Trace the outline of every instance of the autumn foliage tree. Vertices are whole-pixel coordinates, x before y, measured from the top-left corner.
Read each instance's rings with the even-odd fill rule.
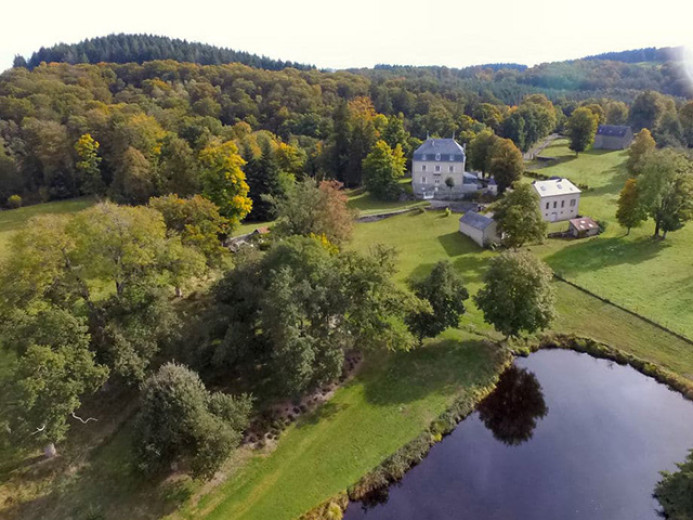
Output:
[[[395,200],[399,195],[401,190],[398,182],[404,175],[406,160],[403,154],[401,146],[398,143],[393,150],[385,141],[379,140],[375,145],[363,162],[363,170],[365,187],[377,198],[381,200]]]
[[[522,154],[510,139],[500,139],[496,141],[491,150],[489,166],[489,171],[492,175],[498,186],[499,193],[502,193],[516,181],[519,180],[524,169],[524,163]]]
[[[201,165],[201,182],[203,195],[217,205],[221,215],[228,219],[230,228],[235,228],[252,209],[252,201],[248,196],[249,188],[242,168],[245,162],[239,154],[236,146],[233,141],[211,143],[200,152],[199,161]]]
[[[638,192],[638,187],[636,179],[630,177],[626,182],[620,193],[618,203],[618,208],[616,213],[616,217],[620,225],[628,229],[626,235],[630,234],[630,229],[641,225],[643,221],[647,219],[647,213],[643,205]]]
[[[656,143],[650,132],[647,128],[644,128],[636,134],[633,142],[628,151],[628,159],[626,165],[628,171],[632,174],[636,174],[640,173],[642,166],[642,161],[646,156],[654,151],[656,147]]]
[[[78,159],[75,165],[80,179],[81,189],[82,193],[89,195],[100,195],[104,193],[106,188],[102,178],[100,168],[102,158],[98,156],[99,143],[88,133],[82,135],[75,144],[75,149]]]

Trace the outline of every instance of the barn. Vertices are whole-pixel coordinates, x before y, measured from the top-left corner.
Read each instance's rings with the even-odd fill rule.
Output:
[[[501,242],[497,232],[497,224],[495,220],[489,216],[482,215],[473,211],[467,211],[459,220],[459,231],[464,235],[469,237],[481,247],[485,247],[494,244]]]
[[[628,148],[633,140],[633,134],[631,128],[628,126],[612,125],[599,125],[594,141],[593,146],[594,149],[601,149],[616,150]]]

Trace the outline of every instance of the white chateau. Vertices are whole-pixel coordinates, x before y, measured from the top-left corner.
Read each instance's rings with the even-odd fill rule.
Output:
[[[475,192],[481,188],[481,183],[476,175],[465,172],[466,158],[465,148],[451,138],[443,139],[428,138],[414,153],[412,163],[412,186],[414,194],[425,199],[433,198],[450,199],[461,198],[467,193]]]
[[[578,214],[580,191],[575,185],[568,180],[563,178],[540,181],[533,181],[533,186],[540,198],[540,209],[544,220],[550,222],[574,219]]]

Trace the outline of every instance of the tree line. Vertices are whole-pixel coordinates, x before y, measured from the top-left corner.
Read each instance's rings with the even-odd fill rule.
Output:
[[[87,39],[75,44],[60,43],[47,48],[42,47],[27,59],[19,55],[15,57],[14,66],[32,69],[44,62],[49,63],[54,62],[74,64],[87,63],[94,64],[103,62],[116,63],[136,63],[141,64],[148,61],[163,60],[170,60],[208,65],[217,65],[234,62],[269,70],[279,70],[289,67],[301,70],[315,68],[312,66],[289,61],[278,60],[246,52],[223,48],[197,42],[145,34],[126,34],[122,33]]]

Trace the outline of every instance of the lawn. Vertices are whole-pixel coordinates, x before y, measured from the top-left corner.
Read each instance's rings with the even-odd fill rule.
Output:
[[[407,353],[373,356],[355,379],[337,391],[334,397],[314,414],[306,417],[283,433],[275,450],[270,455],[256,454],[230,478],[196,505],[184,509],[172,517],[189,519],[289,520],[345,489],[408,441],[414,438],[458,397],[473,394],[493,383],[497,374],[498,362],[493,350],[468,334],[458,331],[449,331],[444,338],[431,342],[425,348]]]
[[[598,294],[650,318],[680,333],[693,338],[693,228],[693,223],[687,225],[681,230],[670,233],[663,242],[650,239],[655,226],[650,220],[627,236],[615,219],[619,191],[628,177],[624,164],[627,157],[626,152],[620,151],[611,152],[597,151],[583,153],[576,159],[564,141],[558,141],[546,150],[546,155],[562,158],[561,163],[538,170],[545,174],[567,177],[574,182],[589,185],[589,190],[583,192],[580,202],[580,213],[607,223],[606,232],[598,237],[576,241],[555,239],[547,241],[545,245],[531,248],[549,263],[556,272]]]
[[[8,242],[13,232],[22,228],[28,220],[37,215],[54,214],[75,213],[92,205],[95,202],[89,198],[79,198],[34,205],[16,209],[0,211],[0,259],[4,257],[7,253]]]

